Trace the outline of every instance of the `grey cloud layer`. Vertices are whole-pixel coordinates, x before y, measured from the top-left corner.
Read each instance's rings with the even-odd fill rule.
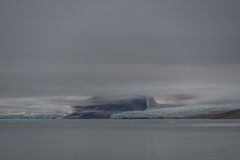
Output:
[[[132,0],[110,1],[84,0],[80,1],[74,0],[65,1],[61,0],[24,0],[20,1],[14,0],[1,0],[0,5],[0,70],[1,78],[0,83],[1,95],[12,95],[17,92],[21,94],[40,94],[66,92],[77,90],[76,93],[91,94],[105,90],[117,90],[125,87],[131,90],[131,86],[136,85],[136,88],[169,82],[169,86],[188,83],[196,85],[214,83],[238,85],[240,63],[240,40],[239,1],[235,0],[174,0],[152,1],[136,1]],[[204,69],[209,70],[204,73]]]

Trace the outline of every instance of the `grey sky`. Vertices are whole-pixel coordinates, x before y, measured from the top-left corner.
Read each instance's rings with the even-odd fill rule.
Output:
[[[5,0],[0,0],[0,72],[1,76],[0,83],[0,96],[59,94],[98,94],[102,92],[112,92],[136,90],[150,92],[166,84],[170,86],[189,85],[203,86],[209,84],[232,85],[239,85],[240,77],[240,23],[239,18],[240,12],[239,8],[240,2],[236,0],[147,0],[116,0],[111,1],[93,0]]]

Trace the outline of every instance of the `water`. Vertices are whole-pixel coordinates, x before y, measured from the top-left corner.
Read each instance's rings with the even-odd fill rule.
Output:
[[[126,159],[135,160],[158,160],[162,159],[171,160],[224,160],[228,159],[237,160],[240,156],[240,120],[0,120],[0,160],[74,160],[78,159],[85,160],[122,160]]]

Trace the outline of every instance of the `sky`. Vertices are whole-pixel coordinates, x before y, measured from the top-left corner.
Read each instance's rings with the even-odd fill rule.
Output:
[[[0,0],[0,97],[58,96],[120,94],[131,94],[152,95],[188,93],[231,96],[239,95],[240,89],[240,24],[239,17],[240,13],[238,0],[114,0],[27,0]]]

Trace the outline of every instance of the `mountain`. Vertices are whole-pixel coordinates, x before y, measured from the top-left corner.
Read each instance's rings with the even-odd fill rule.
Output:
[[[144,96],[129,96],[127,97],[94,97],[84,101],[79,105],[75,106],[72,107],[72,113],[69,113],[71,114],[65,116],[64,118],[71,119],[97,119],[110,118],[111,114],[119,113],[127,111],[143,111],[150,107],[148,103],[151,100],[153,104],[153,98]]]

